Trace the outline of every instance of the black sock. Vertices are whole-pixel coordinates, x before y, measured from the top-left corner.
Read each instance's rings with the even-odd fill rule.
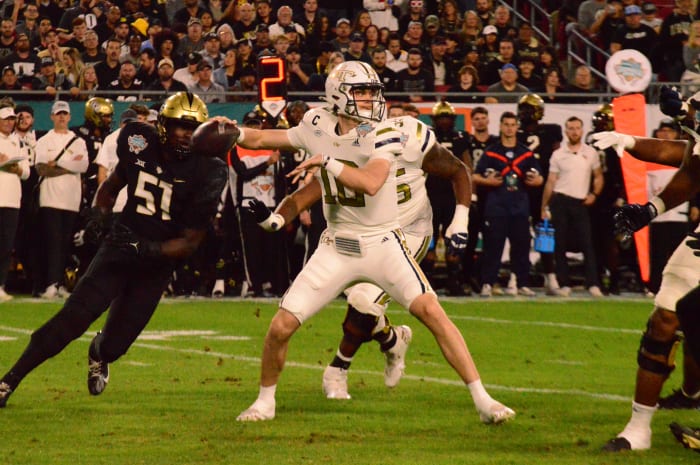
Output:
[[[380,348],[383,353],[393,348],[396,343],[397,339],[397,335],[393,328],[394,327],[389,327],[389,331],[386,333],[378,333],[378,334],[372,337],[380,343]],[[376,337],[380,334],[384,337],[381,340]]]
[[[351,364],[351,361],[341,359],[337,354],[329,365],[336,368],[342,368],[340,369],[348,370]]]

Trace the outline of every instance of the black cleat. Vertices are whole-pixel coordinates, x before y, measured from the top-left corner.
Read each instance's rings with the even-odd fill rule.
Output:
[[[674,422],[672,422],[669,426],[672,433],[679,442],[686,448],[692,449],[696,452],[700,452],[700,429],[687,427]]]
[[[99,395],[104,391],[109,380],[109,367],[108,363],[98,360],[96,356],[92,357],[95,352],[93,347],[100,334],[99,332],[93,340],[90,346],[88,357],[88,380],[87,378],[88,389],[91,395]]]
[[[676,389],[671,394],[666,397],[659,399],[658,404],[659,409],[675,410],[680,409],[696,409],[700,408],[700,399],[694,399],[689,397],[680,389]]]
[[[0,382],[0,408],[4,408],[5,407],[8,400],[13,391],[13,389],[5,382]]]
[[[631,450],[631,446],[630,442],[626,439],[622,437],[617,437],[607,442],[602,448],[602,451],[611,452],[617,452],[627,450]]]

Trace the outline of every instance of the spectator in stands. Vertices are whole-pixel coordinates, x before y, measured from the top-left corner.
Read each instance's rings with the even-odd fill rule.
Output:
[[[213,66],[207,59],[202,59],[197,65],[197,80],[192,86],[188,87],[188,90],[193,93],[198,95],[205,103],[221,103],[225,102],[225,88],[212,80]]]
[[[352,32],[350,39],[350,43],[348,49],[344,54],[345,61],[349,61],[356,60],[371,64],[372,61],[369,55],[364,50],[364,35],[360,32]]]
[[[352,31],[350,21],[346,18],[341,18],[337,20],[335,32],[336,36],[331,42],[334,46],[335,50],[344,53],[348,50],[350,43],[350,36]]]
[[[596,91],[595,90],[591,69],[587,65],[583,64],[576,67],[573,81],[565,90],[568,92],[582,94],[590,94]],[[580,96],[569,97],[565,100],[571,103],[595,103],[598,99],[593,96],[582,95]]]
[[[121,64],[118,79],[109,83],[106,89],[110,91],[129,92],[127,93],[109,95],[113,100],[120,101],[136,101],[140,99],[142,94],[133,94],[132,92],[140,91],[143,90],[143,83],[136,77],[137,71],[135,64],[128,60],[124,60]]]
[[[386,66],[397,74],[408,67],[407,61],[408,59],[408,53],[401,48],[401,42],[399,37],[396,33],[389,36],[387,47],[387,59]]]
[[[579,31],[585,35],[590,37],[596,34],[592,29],[592,27],[598,17],[598,12],[605,9],[607,6],[606,0],[584,0],[578,8],[577,21]]]
[[[16,73],[14,68],[10,65],[6,65],[6,66],[2,68],[2,77],[0,85],[0,90],[5,91],[18,91],[23,89],[23,88],[19,81]]]
[[[421,38],[422,43],[424,49],[429,49],[430,45],[435,37],[437,37],[440,32],[440,21],[438,15],[428,15],[425,19],[423,26],[423,34]]]
[[[77,83],[84,64],[81,59],[80,52],[74,48],[70,48],[63,52],[61,66],[61,70],[72,83]]]
[[[258,54],[265,50],[270,49],[273,47],[269,32],[269,27],[265,24],[258,24],[256,27],[256,33],[255,40],[253,46],[253,53],[257,55]]]
[[[47,286],[41,297],[49,299],[68,296],[63,284],[64,272],[81,201],[81,174],[87,171],[89,161],[85,141],[68,129],[70,118],[70,106],[66,101],[58,100],[51,107],[51,118],[54,128],[36,142],[36,165],[38,174],[44,178],[40,186],[40,229],[43,235],[41,242],[44,248],[46,279]]]
[[[130,26],[127,19],[125,17],[121,17],[114,30],[114,34],[112,37],[116,39],[120,42],[120,56],[128,55],[129,51],[128,41],[131,31]],[[107,43],[103,41],[102,47],[106,50]]]
[[[696,20],[691,23],[689,30],[689,36],[687,41],[683,46],[683,59],[685,67],[684,75],[689,70],[694,73],[700,73],[700,66],[697,65],[700,63],[700,20]],[[683,81],[687,80],[682,78]]]
[[[257,93],[258,89],[256,72],[253,67],[245,67],[240,71],[238,80],[230,90],[235,94],[228,97],[228,101],[247,102],[257,102]],[[249,95],[237,95],[238,92],[243,92],[256,93]]]
[[[250,4],[246,2],[239,5],[240,19],[233,24],[234,37],[235,36],[237,40],[247,39],[252,40],[255,38],[255,28],[256,26],[254,12],[254,7]],[[270,34],[274,39],[275,35]],[[280,32],[281,35],[284,32]]]
[[[204,11],[200,18],[202,25],[202,34],[205,35],[211,32],[214,32],[215,26],[212,14],[208,11]]]
[[[457,103],[482,103],[484,100],[482,93],[479,89],[479,79],[477,69],[470,65],[466,65],[459,69],[457,83],[452,86],[448,91],[449,95],[449,101]],[[465,95],[466,93],[478,94],[480,95]]]
[[[657,15],[657,7],[653,2],[647,1],[641,5],[643,16],[641,23],[646,25],[652,28],[658,34],[660,34],[661,28],[663,21],[664,20]]]
[[[288,91],[307,91],[310,78],[310,75],[313,74],[313,70],[308,66],[301,62],[301,50],[296,46],[288,48],[286,56],[288,77],[287,84]]]
[[[423,0],[409,0],[409,10],[406,14],[402,15],[399,19],[399,31],[398,31],[401,37],[408,31],[409,23],[413,21],[416,21],[423,24],[426,15],[424,9],[424,4]]]
[[[402,48],[407,50],[413,48],[422,49],[423,43],[423,23],[413,21],[409,23],[407,32],[404,35],[402,39]]]
[[[147,88],[148,91],[168,93],[175,93],[181,91],[187,91],[187,86],[181,81],[174,79],[174,74],[175,70],[173,61],[169,58],[163,58],[159,60],[157,68],[158,75],[158,79]],[[148,98],[154,98],[156,97],[150,96]]]
[[[454,0],[444,0],[442,3],[442,10],[439,16],[441,33],[446,34],[461,31],[463,20],[456,1]]]
[[[483,41],[480,45],[480,49],[479,53],[481,65],[479,70],[485,69],[491,61],[496,60],[499,54],[498,30],[492,25],[486,25],[482,31]]]
[[[363,0],[363,7],[370,13],[371,23],[378,27],[376,28],[386,27],[391,31],[396,31],[399,29],[398,20],[393,13],[393,6],[395,5],[399,8],[404,2],[404,0]]]
[[[53,24],[57,25],[59,22],[65,10],[65,7],[59,6],[58,1],[51,0],[45,3],[43,2],[38,2],[39,18],[46,18]]]
[[[84,51],[82,53],[81,58],[85,65],[94,65],[106,59],[106,55],[102,51],[99,46],[99,39],[97,33],[93,30],[88,30],[85,34],[85,38],[83,43],[84,47]]]
[[[213,65],[214,69],[220,67],[223,61],[223,55],[220,48],[220,40],[218,36],[215,32],[209,32],[204,38],[204,47],[201,52],[204,59],[209,61]]]
[[[663,21],[659,38],[659,49],[658,58],[659,70],[663,70],[663,74],[667,81],[678,82],[686,68],[683,61],[683,45],[687,43],[691,24],[695,19],[692,0],[676,0],[676,7]]]
[[[96,64],[95,69],[99,82],[102,83],[105,88],[114,80],[118,79],[120,67],[120,62],[121,42],[115,38],[111,38],[107,40],[107,46],[105,54],[105,60]]]
[[[380,46],[384,49],[386,48],[380,43],[379,38],[379,30],[376,25],[370,24],[365,30],[364,34],[365,51],[370,58],[371,58],[374,50]]]
[[[446,59],[446,54],[447,42],[445,36],[436,36],[432,41],[425,65],[425,68],[432,74],[434,85],[443,88],[453,85],[456,81],[455,75],[456,71],[451,67],[452,63]]]
[[[184,0],[184,7],[181,8],[174,13],[172,24],[176,23],[187,24],[190,19],[194,17],[200,18],[202,14],[206,9],[200,5],[199,0]]]
[[[237,55],[235,49],[229,49],[224,55],[223,61],[221,66],[213,70],[213,80],[226,89],[230,88],[237,82],[236,67],[236,57]]]
[[[23,33],[27,35],[31,44],[36,44],[39,40],[39,13],[37,5],[33,3],[28,3],[22,11],[23,19],[19,20],[16,25],[16,32],[18,35]]]
[[[187,55],[191,52],[199,52],[203,49],[204,45],[201,20],[196,17],[191,17],[187,23],[187,35],[181,39],[177,51],[182,55]]]
[[[436,99],[432,96],[423,97],[420,94],[424,92],[432,92],[435,90],[434,85],[434,79],[432,75],[422,67],[423,59],[420,49],[416,48],[411,48],[408,52],[408,68],[399,72],[397,78],[399,91],[409,94],[405,98],[411,102],[421,102],[425,100],[429,101]]]
[[[542,88],[535,90],[541,96],[545,103],[561,103],[566,101],[568,99],[559,95],[563,90],[563,86],[561,82],[561,76],[559,71],[556,67],[545,70],[544,76],[543,80],[544,84]]]
[[[284,5],[277,9],[277,21],[269,27],[270,36],[274,38],[279,35],[284,34],[286,26],[292,26],[297,33],[298,34],[303,37],[305,33],[304,28],[300,25],[293,22],[293,12],[291,7]]]
[[[489,25],[493,25],[495,22],[495,15],[492,0],[476,0],[475,6],[476,12],[478,16],[481,23],[482,27]]]
[[[15,235],[18,229],[22,192],[21,181],[29,178],[30,172],[29,160],[21,152],[19,139],[17,135],[13,133],[17,118],[15,111],[15,104],[11,98],[5,97],[0,102],[0,257],[0,304],[13,298],[5,292],[5,285],[9,269],[15,242]],[[14,73],[14,69],[9,67],[10,72]],[[3,83],[5,74],[3,70]]]
[[[122,55],[121,60],[127,59],[137,65],[140,61],[141,53],[142,36],[137,33],[133,33],[128,37],[127,44],[128,48],[128,52],[126,55]]]
[[[529,219],[530,207],[527,189],[543,185],[540,165],[528,147],[517,141],[518,118],[513,112],[504,112],[500,119],[500,141],[488,147],[478,162],[473,175],[473,183],[488,189],[484,212],[485,218],[483,235],[482,282],[481,297],[491,297],[497,278],[506,237],[510,242],[510,257],[511,269],[517,278],[517,287],[515,293],[525,296],[536,295],[529,287],[529,274],[530,228]],[[511,63],[504,66],[515,68]]]
[[[487,90],[487,94],[496,93],[507,93],[508,95],[488,96],[484,99],[486,103],[516,103],[521,95],[528,92],[528,88],[522,85],[517,82],[518,76],[518,69],[513,63],[507,63],[500,69],[500,81],[489,86]]]
[[[483,69],[480,81],[486,85],[492,85],[500,80],[500,71],[504,65],[510,63],[518,66],[517,57],[513,39],[507,37],[500,40],[498,47],[499,52],[496,58],[487,64]]]
[[[273,41],[273,48],[272,50],[276,56],[284,58],[290,46],[289,38],[283,34],[276,37]]]
[[[13,20],[9,19],[2,19],[0,22],[0,60],[11,54],[15,49],[15,43],[16,39],[15,32],[15,24]]]
[[[77,84],[77,88],[80,93],[74,97],[75,99],[84,101],[96,96],[96,92],[99,88],[99,83],[96,71],[94,66],[89,64],[84,66],[81,71]]]
[[[84,45],[85,35],[88,29],[85,19],[82,17],[77,17],[72,20],[71,30],[71,34],[65,34],[61,39],[61,44],[66,47],[76,48],[81,54],[85,49]]]
[[[658,36],[652,28],[646,25],[641,23],[642,17],[642,9],[638,6],[634,4],[625,7],[625,25],[619,28],[613,36],[610,46],[610,52],[614,53],[622,49],[633,49],[639,51],[651,61],[653,59],[652,52],[657,43]]]
[[[274,19],[272,16],[272,8],[269,0],[259,0],[255,3],[256,19],[257,25],[265,25],[269,27],[274,23]]]
[[[386,67],[386,52],[382,46],[379,47],[372,52],[372,65],[384,87],[384,92],[395,92],[397,84],[397,75],[393,71]]]
[[[293,25],[288,25],[284,27],[284,33],[289,40],[290,46],[293,45],[301,47],[303,46],[303,36],[301,36]]]
[[[597,151],[582,142],[583,132],[583,121],[574,116],[567,119],[565,125],[566,143],[552,153],[549,171],[543,194],[541,208],[541,219],[551,220],[555,230],[555,263],[557,280],[561,287],[554,290],[555,295],[569,296],[571,292],[570,276],[566,251],[574,249],[581,250],[584,258],[585,286],[593,297],[603,297],[600,289],[592,237],[589,209],[601,193],[603,186],[603,176]]]
[[[594,21],[590,28],[589,33],[596,36],[597,41],[602,49],[609,50],[612,39],[617,29],[624,25],[624,15],[622,3],[618,0],[610,0],[608,5],[604,8],[597,11]]]
[[[514,43],[517,54],[518,60],[524,57],[530,57],[536,60],[539,58],[540,46],[539,42],[535,36],[532,26],[527,21],[520,24],[518,31],[518,36]]]
[[[329,73],[336,65],[345,61],[344,56],[341,52],[334,51],[329,54],[329,57],[325,67],[319,69],[318,72],[311,74],[308,86],[310,90],[322,92],[325,90],[325,82]]]
[[[233,28],[228,24],[225,23],[220,25],[217,29],[217,34],[220,40],[220,46],[222,53],[230,49],[235,49],[235,40]]]
[[[77,95],[77,89],[71,81],[62,73],[57,72],[54,60],[50,57],[45,57],[41,59],[40,75],[33,81],[32,89],[37,90],[43,90],[45,93],[43,99],[53,100],[59,91],[69,91],[74,88]]]
[[[42,49],[37,52],[37,56],[40,58],[47,57],[53,58],[56,63],[60,62],[62,58],[62,53],[67,49],[60,46],[58,36],[56,30],[51,30],[46,33],[44,39],[46,44],[42,44]]]
[[[559,62],[557,52],[553,47],[549,46],[544,46],[540,52],[538,68],[543,77],[546,70],[551,69],[558,69],[560,77],[564,77],[563,68]]]
[[[187,57],[187,64],[185,67],[177,68],[174,73],[173,78],[183,83],[187,87],[192,87],[197,80],[197,66],[202,60],[202,55],[197,52],[190,52]]]
[[[464,65],[469,65],[474,67],[478,71],[482,66],[479,46],[475,44],[470,44],[472,45],[467,45],[462,63]]]
[[[518,63],[519,74],[517,82],[521,84],[530,90],[533,90],[542,88],[544,84],[542,79],[536,72],[536,62],[530,56],[521,57],[519,64]]]
[[[479,41],[481,39],[483,26],[482,25],[478,15],[473,9],[465,12],[461,30],[459,32],[460,38],[463,43],[468,46],[471,44],[476,45]]]
[[[107,11],[104,15],[104,21],[99,22],[93,29],[98,35],[100,44],[104,43],[108,38],[114,35],[116,26],[119,24],[121,17],[121,10],[119,6],[113,5]]]
[[[168,58],[172,60],[176,69],[185,66],[187,62],[186,58],[181,55],[176,51],[179,43],[179,39],[175,33],[169,29],[166,28],[154,38],[154,44],[156,52],[156,55],[159,59]]]
[[[500,5],[494,9],[494,20],[493,24],[498,31],[498,38],[501,40],[507,37],[515,40],[518,36],[518,31],[513,25],[509,8],[504,5]]]
[[[145,40],[142,43],[142,49],[149,48],[156,49],[155,45],[155,37],[162,32],[163,28],[161,20],[155,18],[150,21],[147,27],[147,32]]]
[[[24,33],[19,33],[17,38],[14,52],[9,55],[0,61],[2,67],[9,66],[13,67],[21,85],[29,87],[34,76],[39,70],[37,55],[31,49],[28,36]]]
[[[253,53],[252,41],[246,40],[239,40],[236,45],[237,55],[237,69],[239,70],[245,67],[257,67],[257,57]],[[278,37],[279,40],[283,40],[287,37],[283,35]]]
[[[358,10],[354,17],[351,25],[353,33],[355,32],[359,32],[363,34],[368,26],[372,23],[371,17],[368,11],[365,8]]]
[[[141,81],[144,89],[148,87],[158,79],[157,63],[155,53],[153,49],[149,48],[141,51],[139,61],[139,65],[137,75],[137,79]]]

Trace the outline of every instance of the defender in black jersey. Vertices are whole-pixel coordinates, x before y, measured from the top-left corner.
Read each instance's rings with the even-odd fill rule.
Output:
[[[190,93],[180,92],[168,98],[161,108],[157,128],[138,122],[128,123],[122,130],[118,140],[117,151],[119,162],[113,173],[99,188],[96,199],[95,217],[86,233],[98,238],[103,231],[106,235],[93,261],[62,309],[32,335],[28,346],[17,362],[0,381],[0,407],[4,407],[9,397],[28,373],[45,361],[61,352],[71,341],[81,336],[96,319],[109,307],[109,313],[104,327],[93,340],[89,349],[88,389],[92,395],[102,393],[108,380],[108,365],[124,354],[149,321],[167,285],[177,261],[193,254],[205,236],[227,178],[226,164],[218,158],[205,158],[189,152],[190,138],[194,129],[209,118],[207,108],[200,98]],[[125,184],[128,191],[128,200],[121,215],[110,227],[111,208],[118,193]]]

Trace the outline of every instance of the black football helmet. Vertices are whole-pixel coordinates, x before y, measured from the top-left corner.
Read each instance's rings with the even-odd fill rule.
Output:
[[[609,131],[614,131],[613,109],[612,104],[607,103],[600,106],[594,113],[592,117],[592,123],[593,127],[596,132]]]
[[[208,120],[208,110],[206,105],[196,94],[181,91],[169,97],[162,105],[160,109],[156,126],[161,142],[172,150],[177,157],[182,158],[189,155],[191,151],[190,146],[189,138],[177,139],[172,132],[173,127],[183,127],[193,131],[201,124]]]
[[[518,100],[517,108],[518,118],[520,122],[526,124],[534,121],[536,122],[541,120],[544,115],[544,101],[539,95],[532,93],[527,93]]]

